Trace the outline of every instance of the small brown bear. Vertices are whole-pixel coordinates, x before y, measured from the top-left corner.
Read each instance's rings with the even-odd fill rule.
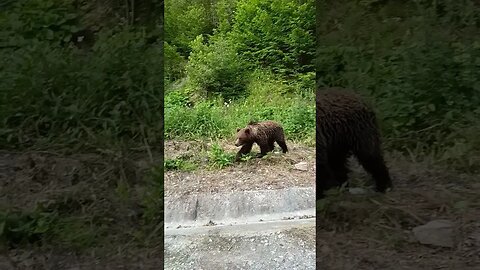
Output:
[[[316,97],[316,187],[317,199],[323,198],[325,191],[331,188],[340,186],[348,180],[347,159],[353,154],[362,166],[375,180],[376,191],[383,193],[393,185],[384,160],[381,145],[381,136],[375,113],[371,106],[364,101],[361,97],[350,90],[339,88],[317,88]]]
[[[258,144],[261,152],[257,155],[258,159],[264,156],[269,152],[274,150],[274,141],[282,148],[283,153],[286,153],[288,150],[285,140],[284,130],[281,125],[273,121],[264,121],[262,122],[250,122],[246,127],[241,129],[239,127],[237,130],[237,136],[235,146],[242,146],[238,152],[235,160],[238,161],[241,159],[241,156],[250,152],[254,143]]]

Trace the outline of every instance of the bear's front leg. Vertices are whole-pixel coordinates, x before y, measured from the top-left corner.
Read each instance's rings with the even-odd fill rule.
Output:
[[[238,152],[235,159],[236,162],[240,161],[242,156],[245,154],[251,153],[250,152],[252,148],[253,144],[254,143],[250,143],[248,144],[244,144]]]
[[[256,156],[257,158],[261,158],[265,156],[269,150],[269,146],[268,142],[260,142],[262,143],[258,143],[260,148],[260,154],[259,152]]]

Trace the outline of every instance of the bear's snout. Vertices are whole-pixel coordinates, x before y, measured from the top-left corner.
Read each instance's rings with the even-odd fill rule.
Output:
[[[237,139],[235,143],[235,147],[236,145],[237,147],[242,145],[239,139]]]

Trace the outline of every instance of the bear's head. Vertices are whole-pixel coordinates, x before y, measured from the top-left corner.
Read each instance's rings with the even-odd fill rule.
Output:
[[[248,127],[244,128],[237,128],[237,134],[236,139],[235,146],[241,146],[247,143],[251,142],[251,129]]]

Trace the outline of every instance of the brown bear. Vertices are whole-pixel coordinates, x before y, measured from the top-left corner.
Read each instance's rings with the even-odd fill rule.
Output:
[[[325,197],[324,192],[329,189],[343,185],[348,179],[347,159],[353,154],[362,166],[375,180],[376,191],[384,193],[388,188],[392,188],[392,182],[387,168],[385,164],[381,147],[381,137],[375,113],[372,108],[361,97],[350,90],[339,88],[317,88],[316,95],[316,185],[317,200]]]
[[[238,153],[237,153],[235,161],[239,161],[241,158],[241,156],[250,152],[254,143],[258,144],[261,152],[257,155],[258,159],[264,156],[269,152],[274,150],[274,141],[282,148],[283,153],[286,153],[288,150],[285,140],[284,130],[281,125],[273,121],[253,122],[252,120],[246,127],[241,129],[239,127],[237,130],[237,135],[236,139],[235,146],[242,146]]]

